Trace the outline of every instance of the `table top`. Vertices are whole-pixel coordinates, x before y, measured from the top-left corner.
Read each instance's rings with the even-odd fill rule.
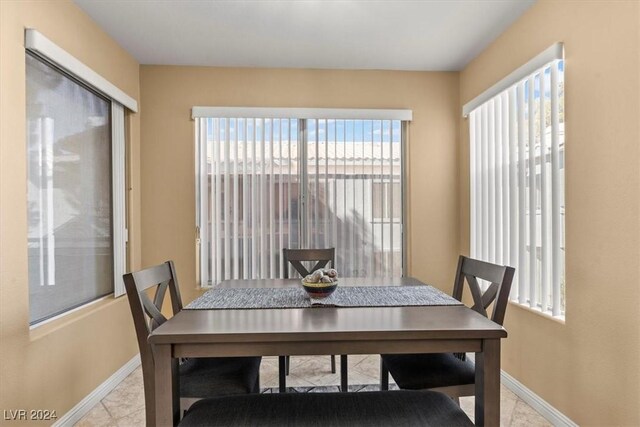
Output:
[[[184,310],[153,331],[149,338],[151,344],[281,342],[324,341],[349,341],[439,339],[485,339],[506,337],[508,333],[500,326],[465,306],[442,306],[414,307],[381,307],[335,308],[331,307],[294,309],[226,310]],[[389,286],[418,285],[420,281],[410,278],[378,278],[364,279],[340,278],[341,286]],[[275,279],[271,280],[236,280],[222,282],[219,286],[236,288],[249,287],[278,287],[291,286],[299,283],[299,279]]]
[[[366,278],[360,278],[338,277],[339,286],[413,286],[424,285],[424,283],[414,278],[409,277],[395,278],[376,277]],[[278,288],[294,286],[300,286],[301,279],[295,278],[293,279],[264,279],[242,280],[225,280],[215,287],[234,288]]]

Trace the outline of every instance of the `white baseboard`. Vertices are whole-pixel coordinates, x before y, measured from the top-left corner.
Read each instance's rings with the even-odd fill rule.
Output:
[[[555,426],[577,427],[577,424],[561,412],[539,396],[503,370],[501,372],[501,382],[516,395],[538,412],[548,421]]]
[[[129,361],[105,381],[84,398],[63,416],[58,419],[52,426],[55,427],[61,427],[72,426],[76,423],[104,398],[132,372],[139,366],[141,362],[139,353]]]

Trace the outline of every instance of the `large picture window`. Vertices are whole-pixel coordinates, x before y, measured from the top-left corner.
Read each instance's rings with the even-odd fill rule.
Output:
[[[564,183],[564,60],[556,59],[546,63],[498,94],[474,108],[469,114],[471,182],[471,256],[481,259],[515,267],[516,275],[511,295],[511,300],[556,317],[563,317],[565,308]]]
[[[116,286],[124,268],[124,111],[122,106],[103,96],[62,71],[37,57],[26,53],[26,66],[28,193],[28,245],[30,324],[36,324],[114,292],[121,293],[121,286]]]
[[[401,276],[403,271],[403,199],[402,156],[403,122],[399,120],[264,118],[234,118],[206,117],[196,119],[197,132],[197,183],[198,223],[200,239],[200,272],[203,285],[212,285],[226,279],[257,278],[280,278],[284,275],[281,257],[283,248],[336,248],[336,267],[343,276],[359,277],[374,276]]]

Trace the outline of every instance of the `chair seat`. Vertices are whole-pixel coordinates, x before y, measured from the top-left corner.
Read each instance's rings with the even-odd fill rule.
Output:
[[[233,357],[229,358],[189,358],[179,365],[180,381],[180,397],[195,398],[223,396],[256,392],[258,387],[257,380],[261,361],[261,357]]]
[[[457,358],[451,353],[436,353],[432,354],[412,354],[382,355],[384,364],[400,389],[418,390],[461,385],[474,384],[475,380],[475,364],[468,359],[464,361]]]
[[[299,393],[244,395],[207,399],[196,402],[181,421],[180,426],[186,427],[207,426],[347,426],[469,426],[473,424],[463,411],[447,396],[433,391],[389,391],[383,392],[340,393]]]

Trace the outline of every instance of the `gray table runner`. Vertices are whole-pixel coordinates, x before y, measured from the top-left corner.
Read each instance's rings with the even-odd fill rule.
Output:
[[[418,306],[441,306],[462,305],[459,301],[435,288],[427,285],[419,286],[392,286],[388,287],[372,286],[361,287],[357,286],[339,286],[331,296],[320,300],[310,299],[302,287],[272,288],[215,288],[208,291],[185,307],[185,309],[264,309],[287,308],[301,308],[331,306],[340,307],[385,307]]]

